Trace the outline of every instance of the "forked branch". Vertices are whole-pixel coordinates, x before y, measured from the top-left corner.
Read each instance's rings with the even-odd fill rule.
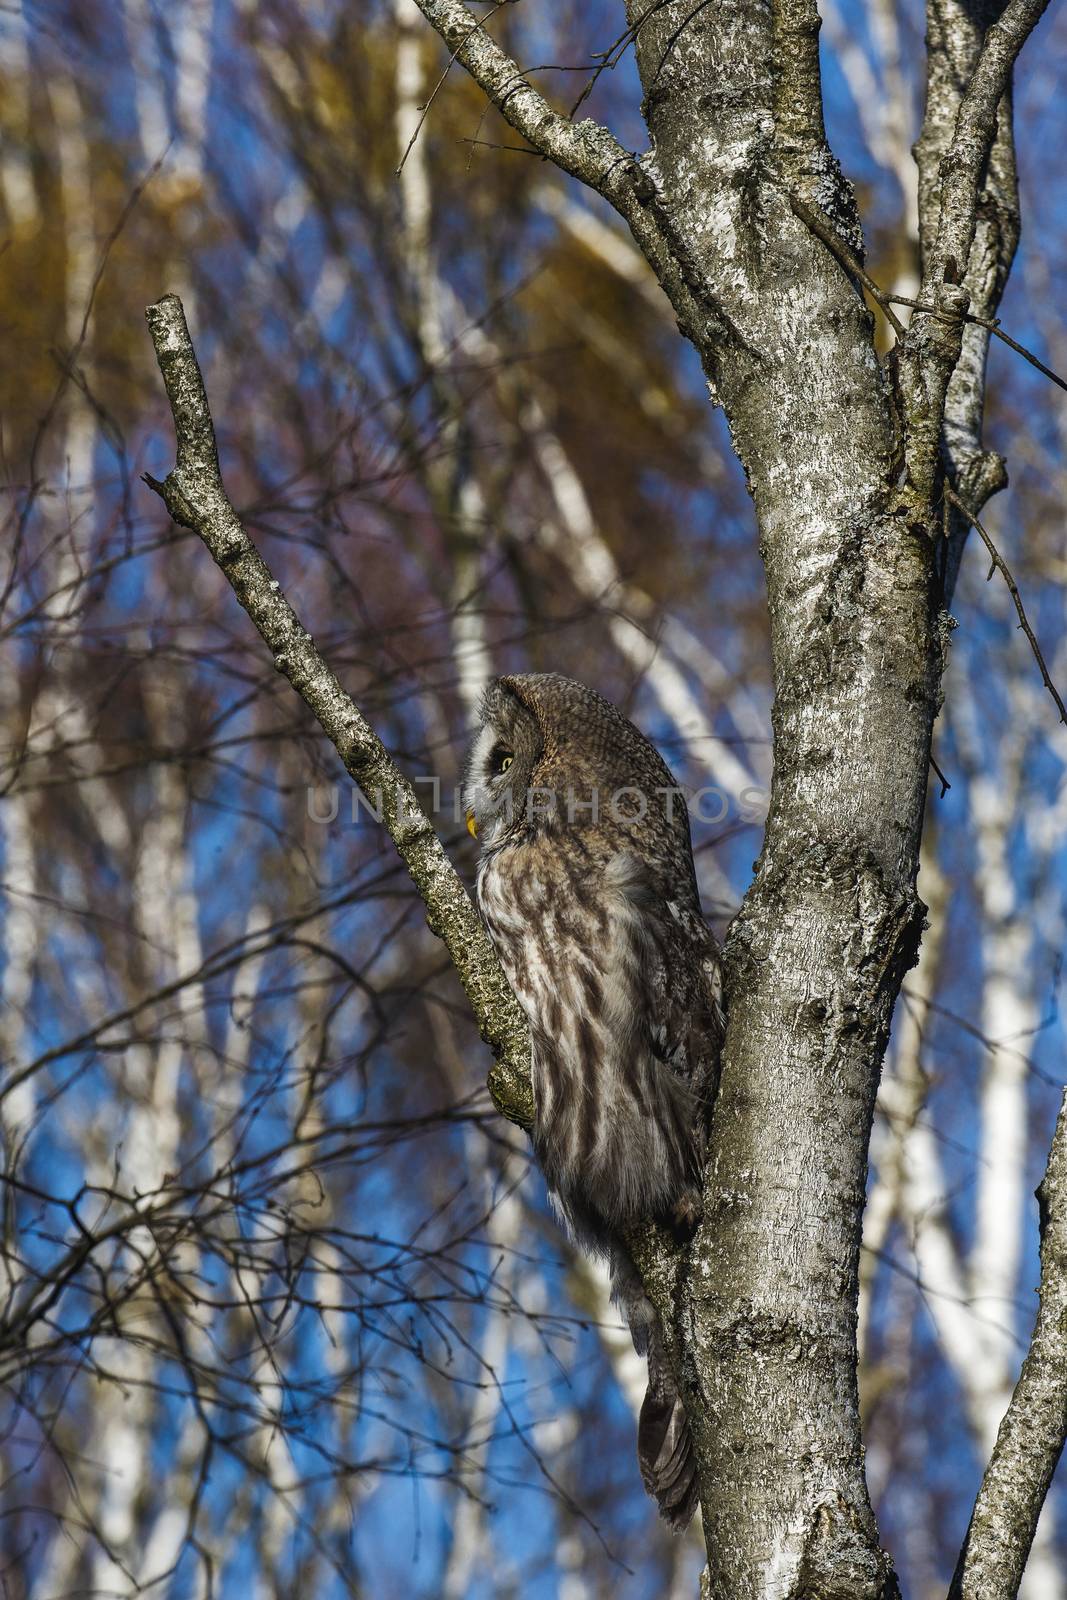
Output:
[[[1000,103],[1010,85],[1015,60],[1047,8],[1049,0],[1010,0],[999,18],[987,30],[971,80],[960,102],[952,138],[940,166],[941,187],[939,224],[931,262],[925,275],[939,284],[960,282],[966,266],[974,234],[982,176],[996,135]]]

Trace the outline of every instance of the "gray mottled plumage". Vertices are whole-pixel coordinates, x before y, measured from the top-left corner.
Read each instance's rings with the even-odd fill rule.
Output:
[[[579,1242],[611,1259],[616,1292],[639,1349],[648,1354],[650,1379],[637,1436],[642,1477],[672,1527],[686,1527],[697,1500],[695,1466],[684,1410],[663,1357],[661,1334],[620,1236],[627,1225],[651,1217],[691,1223],[699,1213],[699,1186],[707,1116],[716,1081],[722,1032],[718,945],[701,917],[686,809],[668,769],[648,740],[599,693],[555,673],[502,677],[489,685],[482,706],[482,725],[465,764],[464,794],[483,851],[477,876],[480,910],[531,1028],[535,1111],[534,1146],[554,1200]]]

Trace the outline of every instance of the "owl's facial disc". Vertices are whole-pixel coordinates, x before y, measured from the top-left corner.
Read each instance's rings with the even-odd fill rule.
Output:
[[[497,729],[488,725],[480,729],[469,758],[464,792],[467,830],[485,846],[490,845],[506,825],[509,811],[510,787],[507,776],[514,764],[514,753],[502,740]]]
[[[510,769],[514,762],[514,753],[498,743],[489,758],[491,773],[493,777],[501,777]],[[478,820],[474,808],[469,808],[466,813],[466,826],[472,837],[478,837]]]
[[[534,718],[510,691],[497,684],[489,686],[483,708],[483,724],[473,743],[465,765],[463,788],[467,829],[485,849],[493,849],[521,823],[525,793],[542,742]]]

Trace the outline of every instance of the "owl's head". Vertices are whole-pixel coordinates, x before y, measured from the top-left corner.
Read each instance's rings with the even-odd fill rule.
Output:
[[[656,798],[658,789],[673,785],[671,774],[649,741],[604,697],[578,681],[556,674],[507,675],[489,683],[480,708],[481,723],[464,766],[463,791],[469,828],[486,851],[531,832],[599,828],[605,839],[616,828],[645,830],[625,814],[638,794],[645,796],[649,826],[661,830],[662,800]],[[595,793],[599,807],[590,803]]]
[[[535,713],[515,689],[524,680],[505,677],[491,681],[484,692],[480,708],[480,726],[467,755],[463,771],[462,786],[468,828],[486,850],[499,843],[522,823],[528,790],[536,783],[533,774],[545,748],[544,736]]]

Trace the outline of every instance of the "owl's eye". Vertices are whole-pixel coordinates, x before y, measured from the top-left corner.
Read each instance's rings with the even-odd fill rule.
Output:
[[[512,752],[498,747],[493,753],[491,759],[491,764],[494,774],[498,775],[507,771],[513,763],[514,757]]]

